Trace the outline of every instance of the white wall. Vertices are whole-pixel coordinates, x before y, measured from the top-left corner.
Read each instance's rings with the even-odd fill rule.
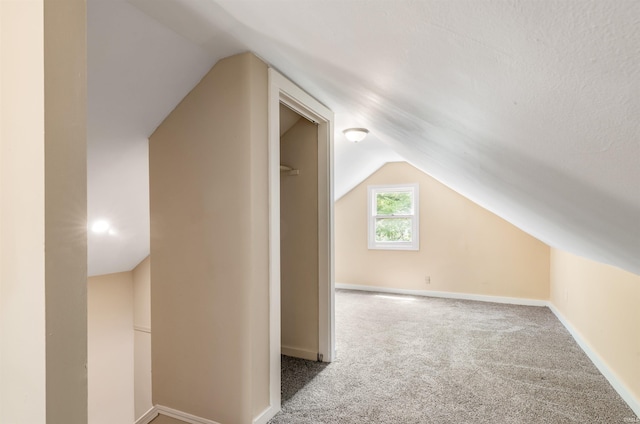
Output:
[[[89,424],[128,424],[134,422],[134,354],[133,307],[133,278],[131,272],[118,273],[88,278],[88,404]]]

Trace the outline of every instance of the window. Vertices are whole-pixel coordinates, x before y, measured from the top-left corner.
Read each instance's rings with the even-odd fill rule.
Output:
[[[368,236],[368,249],[399,250],[419,250],[419,200],[418,196],[419,192],[418,184],[409,184],[405,185],[368,186],[368,223],[369,227]]]

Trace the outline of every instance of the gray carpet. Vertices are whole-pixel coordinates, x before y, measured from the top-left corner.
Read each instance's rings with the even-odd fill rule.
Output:
[[[283,357],[283,410],[271,420],[270,424],[303,423],[610,423],[635,422],[635,415],[598,371],[548,308],[506,305],[481,302],[391,295],[339,290],[336,294],[336,329],[337,359],[330,365]]]

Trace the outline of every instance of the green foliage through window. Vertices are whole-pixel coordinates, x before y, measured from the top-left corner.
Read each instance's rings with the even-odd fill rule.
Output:
[[[390,216],[383,218],[376,218],[375,225],[376,242],[410,242],[412,239],[412,218],[401,218],[398,216],[406,216],[412,214],[413,208],[413,199],[412,192],[406,191],[391,191],[387,192],[377,192],[375,197],[376,201],[376,216]]]
[[[396,242],[400,241],[405,242],[410,242],[412,239],[412,225],[411,218],[376,218],[376,242]]]
[[[404,215],[411,214],[413,209],[412,204],[413,201],[411,192],[397,191],[399,192],[381,192],[376,194],[376,201],[377,215]]]
[[[384,185],[368,187],[368,198],[369,202],[368,211],[369,215],[368,222],[368,249],[403,250],[419,250],[419,188],[417,184],[407,184],[405,185]]]

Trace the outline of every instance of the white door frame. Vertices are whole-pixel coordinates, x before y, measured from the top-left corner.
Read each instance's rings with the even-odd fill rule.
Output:
[[[318,222],[319,264],[319,350],[324,362],[332,362],[335,356],[334,287],[333,216],[333,112],[275,70],[270,67],[268,71],[269,83],[268,117],[269,122],[269,294],[270,386],[270,405],[253,423],[258,424],[265,423],[280,410],[281,400],[281,332],[280,276],[280,153],[279,110],[281,102],[302,116],[318,124]]]

